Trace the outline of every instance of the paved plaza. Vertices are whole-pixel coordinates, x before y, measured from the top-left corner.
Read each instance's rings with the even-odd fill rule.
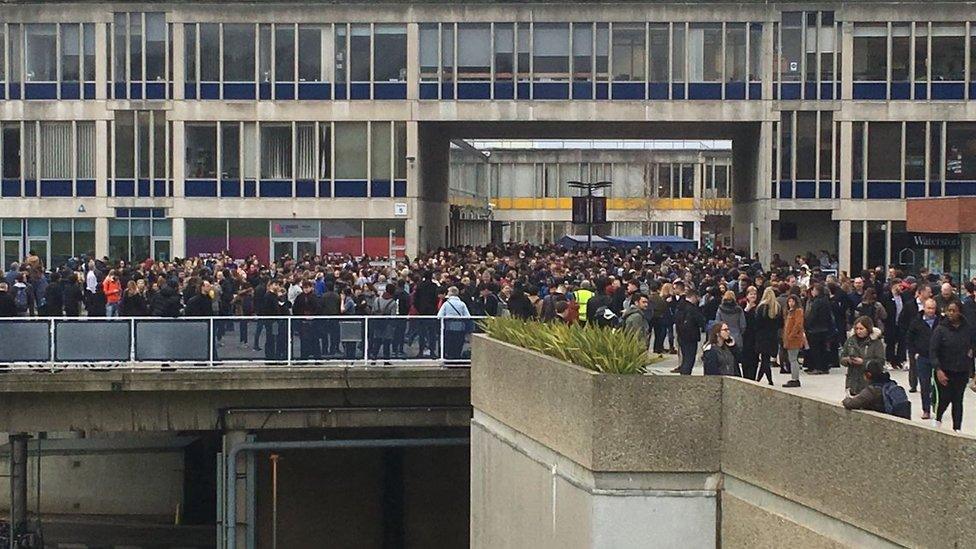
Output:
[[[846,375],[846,368],[832,368],[829,375],[809,375],[801,373],[801,388],[784,388],[780,386],[791,378],[788,374],[779,374],[779,368],[774,366],[773,371],[773,378],[776,389],[823,400],[833,403],[839,403],[846,395],[844,384]],[[962,432],[966,434],[976,436],[976,392],[967,389],[964,399],[964,411]],[[678,365],[677,355],[665,355],[664,360],[653,365],[649,370],[656,375],[672,375],[671,370]],[[912,403],[912,417],[920,425],[931,426],[930,421],[921,421],[921,400],[920,393],[909,393],[908,396]],[[888,370],[891,378],[908,391],[908,370]],[[945,431],[951,431],[951,408],[945,412],[941,429]],[[700,357],[693,371],[693,375],[703,375]]]

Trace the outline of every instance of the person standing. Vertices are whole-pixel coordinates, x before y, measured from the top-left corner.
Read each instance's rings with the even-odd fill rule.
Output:
[[[470,318],[469,310],[459,296],[459,289],[455,286],[450,286],[447,292],[447,297],[437,313],[437,317],[443,322],[444,344],[444,357],[446,361],[461,359],[464,340],[469,320],[459,320]]]
[[[936,409],[935,426],[940,426],[944,413],[951,404],[952,410],[953,431],[961,431],[963,415],[963,398],[968,379],[972,377],[971,360],[973,356],[973,345],[971,329],[963,315],[959,301],[949,301],[945,309],[945,321],[936,326],[932,334],[929,357],[936,374]]]
[[[716,324],[721,323],[727,324],[731,335],[740,350],[742,347],[743,334],[746,328],[746,319],[742,308],[736,302],[734,293],[730,290],[725,292],[715,315],[714,320]]]
[[[642,342],[646,344],[649,332],[649,326],[644,312],[648,306],[648,297],[639,292],[631,294],[631,305],[624,313],[622,317],[623,327],[628,330],[636,334]]]
[[[779,346],[777,336],[783,325],[783,320],[780,308],[775,292],[771,287],[766,287],[755,313],[754,334],[755,351],[758,357],[758,373],[754,380],[759,381],[765,376],[769,385],[773,385],[771,370],[771,363],[777,355]]]
[[[708,340],[703,347],[702,359],[704,375],[740,376],[740,349],[736,344],[728,324],[716,321],[710,331]]]
[[[875,360],[885,362],[885,350],[881,330],[874,326],[873,322],[868,316],[861,316],[855,321],[853,329],[842,348],[840,364],[847,367],[847,374],[845,386],[851,396],[859,394],[865,387],[867,383],[864,377],[865,365],[869,362]]]
[[[786,310],[784,314],[784,323],[782,333],[782,348],[786,353],[791,366],[791,380],[782,386],[789,388],[796,388],[802,386],[799,377],[800,371],[799,352],[808,346],[806,333],[804,329],[804,311],[800,303],[800,297],[795,294],[788,294],[786,301]]]
[[[679,371],[683,376],[691,374],[697,356],[698,346],[706,326],[706,320],[698,305],[698,295],[696,291],[688,289],[684,298],[680,301],[675,314],[675,329],[680,351],[680,362]]]
[[[818,283],[811,286],[811,299],[804,314],[804,326],[808,347],[806,368],[808,372],[813,375],[830,373],[826,357],[828,339],[833,328],[833,322],[830,304],[822,285]]]
[[[106,303],[106,317],[115,317],[119,315],[119,307],[122,292],[121,285],[117,278],[116,270],[110,270],[102,284],[103,291],[105,295]]]
[[[81,311],[81,307],[84,297],[81,289],[78,283],[78,274],[72,272],[65,277],[63,288],[63,299],[65,315],[69,317],[78,317]]]
[[[932,378],[934,374],[930,357],[930,350],[932,335],[935,329],[941,323],[941,318],[937,312],[937,305],[934,299],[929,298],[925,300],[922,311],[916,315],[906,332],[906,344],[911,362],[915,365],[917,381],[921,388],[921,398],[922,412],[921,419],[926,420],[931,419],[931,408],[933,384]]]

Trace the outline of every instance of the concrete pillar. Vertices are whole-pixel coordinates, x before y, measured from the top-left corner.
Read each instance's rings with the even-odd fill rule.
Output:
[[[172,228],[171,256],[181,258],[185,257],[186,251],[186,227],[185,218],[171,218]]]
[[[185,49],[184,35],[182,23],[174,23],[172,45],[172,64],[173,74],[170,76],[173,84],[173,99],[177,101],[185,99],[185,70],[184,57],[183,53]]]
[[[183,121],[174,121],[172,126],[173,148],[172,164],[173,168],[173,194],[175,198],[183,198],[185,195],[185,183],[184,179],[185,171],[185,159],[182,153],[185,149],[185,138],[184,125]],[[178,208],[174,208],[171,215],[179,215]],[[183,201],[176,201],[177,205]]]
[[[847,60],[853,59],[853,22],[847,21],[842,23],[841,30],[841,58]],[[853,95],[853,63],[849,62],[845,62],[841,64],[842,94],[842,100],[851,100]]]
[[[406,255],[412,258],[417,256],[420,249],[420,237],[418,209],[419,205],[418,197],[419,193],[421,167],[419,139],[419,124],[415,121],[406,121],[407,140],[406,147],[407,163],[407,191],[408,217],[405,224]]]
[[[105,257],[109,255],[109,222],[108,218],[102,217],[95,218],[95,255],[99,258]]]
[[[838,265],[839,271],[847,271],[850,275],[851,261],[851,220],[840,220],[838,224]]]
[[[852,182],[853,178],[852,165],[853,125],[851,121],[840,121],[840,133],[838,146],[840,147],[840,168],[839,172],[840,182],[840,199],[850,199],[852,196]]]
[[[242,452],[238,457],[236,466],[237,478],[233,480],[236,484],[236,502],[225,501],[225,506],[234,505],[236,510],[235,514],[236,520],[236,540],[230,540],[224,539],[227,548],[239,549],[253,546],[248,544],[249,535],[253,529],[254,522],[251,522],[252,527],[248,527],[248,521],[254,514],[249,515],[249,507],[252,512],[255,505],[248,506],[248,489],[247,474],[249,469],[247,454]],[[244,431],[229,431],[223,434],[222,451],[226,460],[233,447],[248,440],[248,434]],[[223,533],[227,532],[227,525],[223,523],[224,517],[218,517],[223,527]],[[228,492],[225,486],[225,493],[221,497],[225,496]],[[226,474],[226,470],[219,473]]]
[[[407,42],[406,46],[407,54],[407,100],[419,100],[419,77],[420,73],[419,52],[419,25],[416,23],[407,24]]]
[[[693,239],[697,242],[700,247],[701,245],[702,232],[701,228],[702,222],[698,220],[693,222]]]
[[[25,433],[10,434],[9,440],[11,449],[10,470],[11,502],[10,517],[11,530],[16,534],[27,532],[28,511],[27,504],[28,457],[27,444],[30,436]]]
[[[101,23],[95,24],[95,59],[99,61],[108,59],[108,41],[107,24]],[[109,66],[104,62],[96,62],[95,67],[95,99],[104,101],[107,97],[107,82]]]

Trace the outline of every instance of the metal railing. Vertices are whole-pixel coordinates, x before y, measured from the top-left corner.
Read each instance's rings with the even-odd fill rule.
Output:
[[[87,368],[113,366],[137,368],[194,368],[275,366],[432,364],[461,366],[470,364],[470,336],[479,330],[479,317],[443,318],[432,316],[343,316],[310,317],[281,316],[243,317],[190,317],[170,318],[150,317],[0,318],[0,368]]]

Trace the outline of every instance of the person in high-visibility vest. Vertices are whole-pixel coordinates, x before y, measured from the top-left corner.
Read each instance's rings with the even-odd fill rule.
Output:
[[[575,293],[576,301],[579,306],[579,320],[582,325],[585,325],[587,317],[587,302],[595,295],[592,289],[592,284],[587,280],[583,280],[580,288]]]

